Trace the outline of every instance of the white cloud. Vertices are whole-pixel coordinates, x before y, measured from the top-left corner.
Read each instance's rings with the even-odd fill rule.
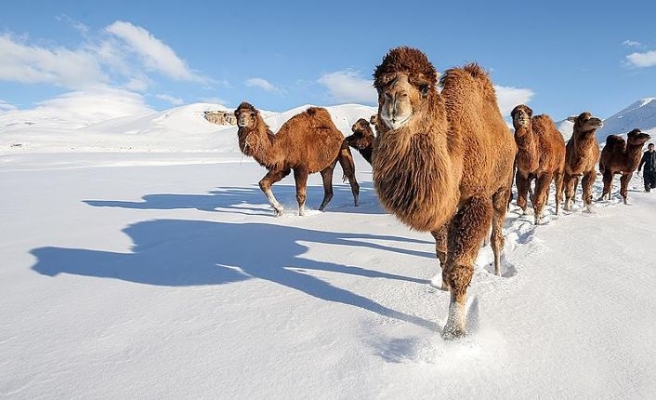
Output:
[[[189,69],[184,60],[180,59],[172,49],[143,28],[124,21],[116,21],[104,29],[122,40],[129,50],[137,54],[148,69],[157,71],[175,80],[190,81],[204,83],[208,82],[208,78],[203,77],[195,73]]]
[[[373,81],[365,79],[360,76],[359,72],[351,70],[338,71],[322,75],[317,81],[328,89],[330,95],[336,102],[345,103],[353,102],[358,103],[372,104],[376,102],[377,96],[376,92],[373,86]]]
[[[495,86],[495,91],[497,96],[497,100],[501,113],[505,116],[509,115],[513,108],[519,104],[527,104],[534,94],[534,92],[529,89],[517,88],[513,87]]]
[[[628,47],[640,47],[643,45],[639,42],[630,40],[625,40],[622,44]]]
[[[249,87],[258,87],[268,92],[274,93],[283,94],[285,91],[272,84],[266,80],[261,78],[252,78],[245,81],[245,85]]]
[[[3,100],[0,100],[0,112],[4,112],[13,111],[17,110],[17,107],[16,107],[11,104],[10,104]]]
[[[627,56],[626,57],[628,64],[632,66],[640,68],[651,67],[656,66],[656,50],[652,50],[644,53],[633,53]]]
[[[156,94],[155,97],[161,100],[163,100],[170,103],[174,105],[181,105],[185,103],[182,99],[178,98],[165,94]]]
[[[86,50],[71,50],[59,47],[51,48],[36,46],[30,46],[4,33],[0,38],[0,80],[13,81],[28,83],[48,83],[74,89],[93,84],[108,82],[108,76],[103,72],[96,56]]]

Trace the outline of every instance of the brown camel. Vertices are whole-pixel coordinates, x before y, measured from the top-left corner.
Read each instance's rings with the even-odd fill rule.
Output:
[[[525,213],[527,205],[527,198],[531,181],[535,179],[535,188],[531,196],[531,200],[534,210],[534,221],[537,226],[540,222],[544,207],[548,199],[549,189],[552,179],[555,186],[555,210],[558,215],[562,192],[565,163],[565,142],[552,119],[546,114],[534,116],[531,108],[523,104],[517,106],[512,110],[511,115],[515,131],[515,140],[518,147],[518,152],[516,158],[516,168],[517,204]]]
[[[620,135],[609,135],[601,152],[599,163],[599,172],[602,174],[604,183],[602,195],[599,200],[606,198],[610,200],[611,187],[614,174],[620,174],[620,194],[623,200],[624,204],[627,204],[628,186],[634,172],[637,168],[641,159],[643,146],[651,137],[649,134],[641,132],[640,129],[634,129],[627,134],[626,142]]]
[[[235,112],[237,118],[239,147],[244,154],[252,157],[261,165],[268,169],[268,173],[260,180],[259,185],[273,207],[277,216],[283,214],[283,208],[271,191],[271,186],[285,177],[293,170],[296,187],[296,196],[299,207],[299,215],[303,216],[305,212],[306,192],[307,181],[309,174],[320,172],[323,181],[324,197],[318,210],[323,210],[333,197],[332,179],[335,166],[338,161],[342,167],[345,176],[349,181],[356,206],[358,206],[359,186],[355,176],[355,167],[352,155],[342,133],[335,126],[328,111],[324,108],[312,107],[292,117],[281,126],[277,134],[272,133],[256,108],[247,102],[242,102]]]
[[[373,131],[370,126],[370,124],[365,118],[359,118],[351,127],[353,134],[346,137],[346,142],[352,147],[358,150],[364,159],[371,165],[371,159],[373,146],[373,142],[375,138]]]
[[[595,167],[599,159],[600,152],[598,142],[595,136],[596,131],[603,126],[602,120],[594,116],[588,112],[584,112],[577,117],[568,117],[567,120],[574,123],[572,137],[567,141],[566,150],[565,175],[564,179],[565,201],[564,209],[569,212],[574,202],[576,189],[580,177],[583,195],[582,194],[584,204],[588,212],[591,212],[592,194],[592,187],[596,178],[596,172]]]
[[[426,56],[418,49],[399,47],[389,51],[374,72],[374,85],[378,93],[378,120],[382,130],[374,143],[374,156],[372,160],[373,182],[381,203],[385,208],[412,229],[431,232],[436,240],[436,252],[442,268],[442,287],[450,292],[449,317],[442,333],[444,338],[456,338],[465,334],[467,289],[474,273],[473,265],[488,230],[492,227],[491,239],[496,275],[501,273],[501,253],[504,243],[502,228],[512,184],[513,163],[517,150],[512,136],[499,111],[493,86],[486,72],[476,64],[448,70],[440,80],[442,91],[437,90],[437,72]]]

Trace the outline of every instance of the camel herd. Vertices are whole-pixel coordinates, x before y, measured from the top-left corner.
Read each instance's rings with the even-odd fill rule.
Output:
[[[430,232],[436,240],[436,255],[442,271],[442,289],[450,292],[449,314],[441,335],[448,340],[466,335],[467,291],[474,272],[474,263],[489,231],[496,275],[501,275],[501,253],[504,246],[502,227],[512,196],[513,182],[517,191],[516,205],[526,212],[530,193],[535,225],[540,224],[552,182],[555,189],[555,211],[558,215],[563,193],[565,198],[564,210],[571,211],[579,179],[581,183],[583,205],[590,211],[597,163],[605,185],[600,199],[609,198],[612,179],[615,174],[621,174],[620,196],[627,202],[627,185],[638,165],[643,145],[651,137],[637,129],[630,131],[626,141],[620,136],[610,134],[601,153],[594,133],[603,126],[602,120],[587,112],[567,119],[574,123],[572,136],[566,144],[552,119],[547,114],[537,115],[526,105],[519,105],[511,111],[514,135],[500,113],[494,88],[487,72],[475,63],[447,70],[441,77],[423,52],[408,46],[390,49],[374,72],[374,86],[378,94],[378,112],[370,120],[360,119],[353,124],[351,135],[346,137],[336,128],[326,108],[312,107],[285,122],[276,135],[272,133],[255,107],[244,101],[236,110],[239,147],[244,154],[252,157],[269,171],[258,184],[278,216],[283,210],[270,187],[294,170],[299,215],[304,215],[308,174],[319,172],[323,179],[324,197],[319,209],[323,210],[333,196],[332,181],[335,164],[339,162],[351,186],[355,205],[358,205],[359,186],[355,176],[355,164],[349,147],[356,149],[371,166],[374,186],[381,205],[403,223],[415,230]]]

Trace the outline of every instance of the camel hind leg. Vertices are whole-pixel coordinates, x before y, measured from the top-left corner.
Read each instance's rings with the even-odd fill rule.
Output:
[[[324,191],[324,196],[321,204],[319,208],[320,211],[323,211],[328,203],[329,203],[333,196],[333,189],[332,182],[335,166],[338,160],[335,160],[327,167],[320,171],[322,179]]]
[[[307,189],[307,182],[309,174],[308,169],[298,168],[294,168],[294,174],[296,190],[296,196],[298,204],[299,210],[298,209],[299,216],[305,216],[305,205],[307,197],[306,193]]]
[[[355,165],[353,157],[348,145],[345,139],[338,155],[338,160],[342,168],[344,173],[343,180],[348,179],[354,199],[354,204],[356,208],[359,204],[359,185],[355,176]]]
[[[446,339],[452,339],[460,337],[466,334],[466,315],[467,290],[473,276],[474,270],[473,264],[477,256],[483,240],[489,229],[493,212],[493,204],[489,199],[476,197],[466,202],[458,211],[450,222],[448,230],[448,244],[445,277],[450,290],[450,302],[448,319],[441,335]],[[507,199],[504,197],[503,207],[505,208]]]
[[[598,200],[602,200],[606,199],[609,200],[611,199],[611,195],[612,185],[613,175],[609,170],[605,170],[603,173],[603,187],[602,194],[598,199]]]

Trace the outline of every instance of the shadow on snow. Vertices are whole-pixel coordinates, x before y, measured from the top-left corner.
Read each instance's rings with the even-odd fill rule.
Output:
[[[91,200],[84,200],[86,204],[97,207],[115,207],[135,209],[155,209],[160,210],[183,209],[194,209],[211,212],[225,212],[252,215],[273,215],[273,211],[265,196],[257,185],[249,187],[220,187],[206,194],[152,194],[143,196],[141,201]],[[333,185],[334,196],[326,208],[327,212],[339,210],[341,212],[367,214],[383,214],[370,181],[360,185],[360,207],[354,207],[350,186],[346,185]],[[272,190],[280,202],[285,205],[288,211],[297,211],[297,205],[295,189],[295,185],[274,185]],[[312,209],[317,209],[323,198],[323,186],[308,186],[306,206]]]
[[[228,223],[181,220],[155,220],[136,223],[125,228],[124,232],[131,237],[134,244],[131,254],[96,250],[43,247],[30,251],[38,259],[32,270],[44,275],[53,276],[63,273],[104,278],[110,278],[151,285],[170,286],[221,285],[244,281],[255,278],[261,279],[303,292],[316,298],[350,305],[435,330],[435,323],[396,311],[360,295],[338,287],[311,275],[306,271],[317,270],[375,278],[400,280],[424,284],[429,282],[420,279],[352,266],[303,258],[309,247],[302,242],[319,243],[334,246],[354,246],[371,250],[393,251],[420,257],[434,257],[433,253],[401,249],[369,242],[373,240],[430,244],[430,242],[393,236],[317,231],[273,224],[253,223]]]

